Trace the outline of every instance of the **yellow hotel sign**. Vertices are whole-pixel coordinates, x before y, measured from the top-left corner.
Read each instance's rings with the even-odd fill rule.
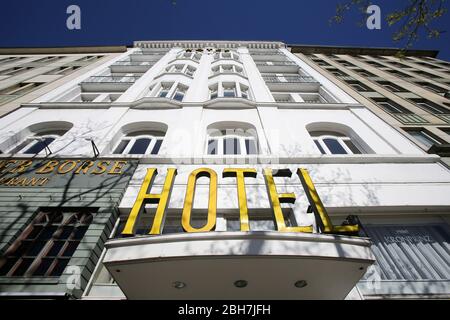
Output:
[[[214,170],[207,168],[199,168],[190,173],[188,180],[182,215],[182,226],[185,232],[208,232],[215,230],[217,203],[217,174]],[[155,216],[149,234],[154,235],[161,234],[165,213],[167,209],[177,170],[173,168],[168,168],[163,188],[161,193],[149,193],[157,174],[157,168],[149,168],[140,189],[125,226],[121,234],[130,236],[134,235],[134,230],[137,219],[146,204],[157,204]],[[277,230],[281,232],[304,232],[309,233],[313,232],[313,226],[289,227],[285,225],[284,217],[280,203],[294,203],[296,198],[294,193],[278,193],[273,177],[292,177],[292,172],[288,169],[279,169],[275,171],[266,167],[263,172],[269,200],[274,216]],[[358,225],[334,226],[306,169],[298,168],[297,173],[313,211],[320,220],[322,233],[347,234],[353,234],[359,231]],[[256,177],[257,173],[256,169],[248,168],[225,168],[222,173],[223,178],[236,178],[240,218],[240,231],[250,231],[245,182],[245,177]],[[190,224],[197,179],[201,177],[209,177],[209,192],[208,213],[205,225],[199,229],[194,227]]]

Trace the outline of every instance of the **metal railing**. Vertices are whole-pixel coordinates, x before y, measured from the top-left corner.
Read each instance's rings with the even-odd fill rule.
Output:
[[[141,62],[123,61],[118,61],[114,63],[113,66],[149,66],[153,65],[156,61],[145,61]]]
[[[265,81],[265,82],[272,83],[312,83],[317,82],[313,77],[307,76],[284,76],[280,77],[274,76],[262,76]]]
[[[0,93],[0,105],[12,100],[13,100],[21,96],[22,95],[1,95]]]
[[[285,66],[291,65],[295,66],[296,64],[295,62],[289,61],[273,61],[275,62],[271,62],[270,64],[266,62],[256,62],[256,65],[259,66],[282,66],[287,65]]]
[[[415,114],[411,113],[390,113],[391,117],[392,116],[404,124],[422,124],[429,123],[428,121],[421,117]]]
[[[139,77],[129,76],[123,76],[119,77],[115,76],[92,76],[82,82],[85,83],[133,83],[139,79]]]

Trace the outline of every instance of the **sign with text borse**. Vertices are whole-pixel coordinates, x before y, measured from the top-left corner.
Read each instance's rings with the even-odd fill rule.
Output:
[[[61,159],[57,158],[53,159],[30,159],[20,158],[18,159],[8,159],[0,160],[0,187],[19,187],[40,188],[44,187],[55,188],[61,187],[68,188],[89,188],[102,186],[112,188],[122,188],[126,187],[137,166],[137,161],[129,160],[107,159]]]

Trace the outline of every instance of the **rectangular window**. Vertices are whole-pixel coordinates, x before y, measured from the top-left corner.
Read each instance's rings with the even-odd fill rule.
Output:
[[[222,152],[226,155],[236,155],[241,154],[240,147],[240,140],[236,138],[224,138],[223,141],[223,148],[224,152]]]
[[[234,85],[224,85],[223,92],[224,92],[223,95],[225,97],[236,97],[236,91]]]
[[[391,100],[387,99],[374,99],[378,105],[382,107],[386,112],[392,113],[411,114],[412,114],[412,112],[406,108]]]
[[[0,259],[0,276],[49,277],[57,277],[62,274],[69,261],[87,230],[93,218],[94,209],[66,209],[51,209],[41,210],[37,215],[33,222],[28,226]]]
[[[374,91],[374,90],[358,81],[346,81],[348,84],[356,90],[362,92],[370,92]]]
[[[450,110],[433,102],[423,99],[411,99],[416,105],[429,112],[433,114],[450,114]]]
[[[403,89],[403,88],[388,81],[377,81],[377,83],[386,89],[393,92],[405,92],[408,90]]]
[[[448,248],[448,244],[450,241],[450,230],[446,224],[438,225],[422,224],[420,225],[365,225],[364,229],[367,234],[372,240],[372,250],[375,256],[378,275],[382,280],[407,280],[411,281],[424,280],[447,280],[450,276],[450,270],[448,266],[450,259],[450,254]],[[367,279],[368,273],[363,279]]]
[[[410,135],[423,144],[428,148],[435,144],[441,144],[446,142],[442,140],[428,131],[422,128],[413,129],[407,128],[403,129],[410,134]]]
[[[209,140],[208,141],[208,148],[207,153],[210,155],[214,155],[218,154],[218,140],[216,139],[211,139]]]

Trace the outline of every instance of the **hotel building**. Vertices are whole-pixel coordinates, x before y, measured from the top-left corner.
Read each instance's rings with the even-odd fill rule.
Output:
[[[0,297],[103,299],[312,299],[450,298],[450,172],[438,152],[431,153],[411,136],[372,100],[365,100],[315,63],[323,55],[279,42],[237,41],[136,41],[134,46],[29,102],[0,119]],[[446,127],[443,116],[416,114],[431,123],[426,129],[448,142],[436,131]],[[407,60],[426,60],[427,51],[406,52]],[[429,94],[443,109],[448,101],[442,94]],[[434,78],[428,82],[448,90],[448,83]],[[399,100],[383,91],[386,99]],[[420,89],[412,91],[422,98]],[[413,99],[407,95],[398,99]]]

